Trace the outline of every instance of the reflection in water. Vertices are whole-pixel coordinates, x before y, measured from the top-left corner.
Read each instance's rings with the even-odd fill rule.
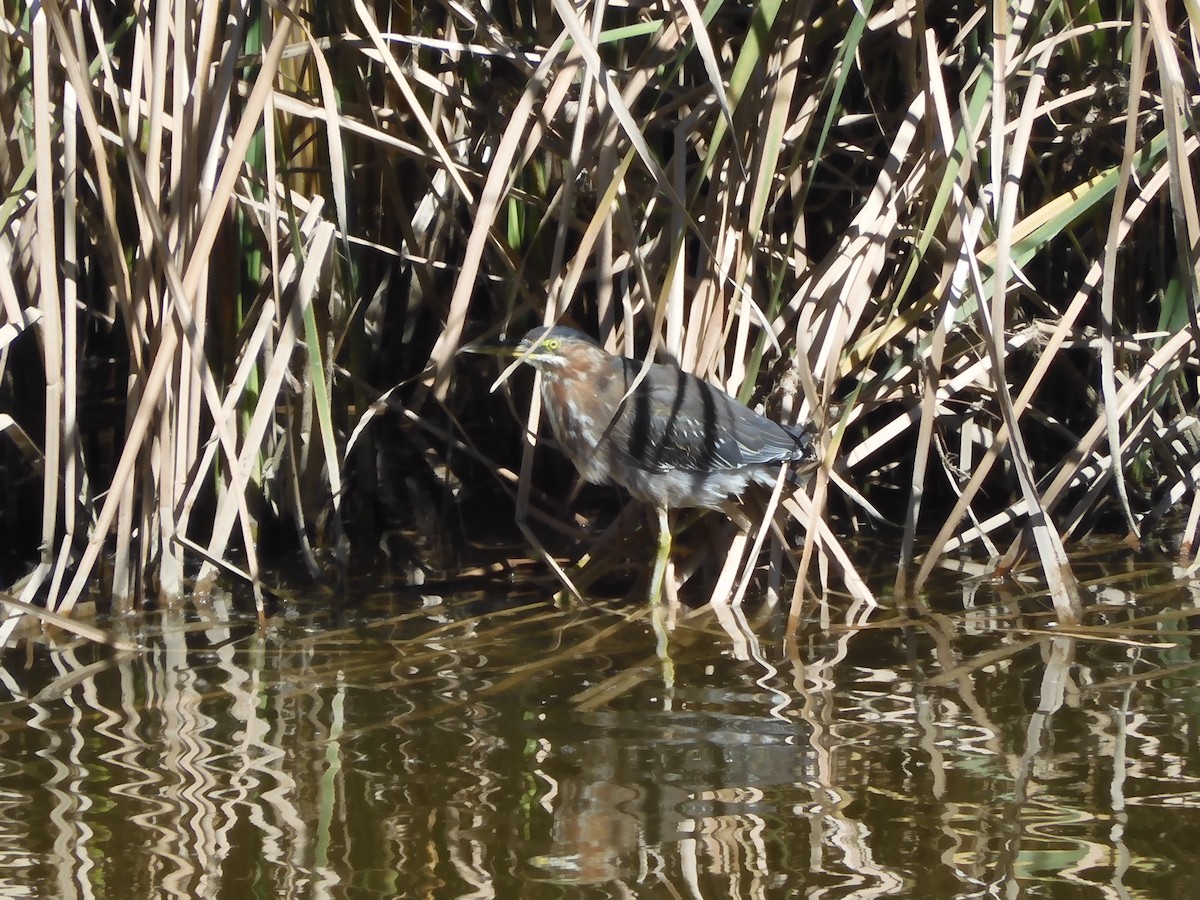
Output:
[[[559,755],[581,774],[556,780],[559,791],[551,834],[551,852],[532,861],[557,880],[594,884],[637,874],[651,863],[638,854],[647,848],[679,845],[696,870],[719,871],[731,852],[743,857],[731,874],[741,877],[770,871],[761,855],[764,815],[777,815],[767,792],[806,782],[806,746],[803,722],[723,714],[715,711],[738,700],[724,691],[703,688],[677,691],[675,700],[690,709],[714,711],[690,713],[599,713],[581,717],[585,737],[560,744]]]
[[[199,613],[164,613],[144,652],[119,655],[76,643],[8,657],[0,675],[5,723],[0,729],[0,896],[84,898],[115,896],[446,897],[834,897],[1197,896],[1193,837],[1200,825],[1196,596],[1161,568],[1103,570],[1096,564],[1091,615],[1076,633],[1050,630],[1043,596],[972,582],[957,603],[948,591],[909,610],[879,610],[863,628],[834,607],[817,611],[800,644],[783,641],[778,613],[765,608],[739,619],[737,645],[714,615],[695,614],[676,631],[677,687],[664,697],[648,624],[601,606],[562,611],[541,603],[453,602],[402,609],[397,598],[375,598],[337,629],[319,612],[259,630],[217,601]]]

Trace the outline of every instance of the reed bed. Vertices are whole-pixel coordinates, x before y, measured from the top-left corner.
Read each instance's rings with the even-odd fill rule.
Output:
[[[538,498],[553,479],[534,463],[538,412],[524,384],[505,400],[482,389],[494,374],[458,354],[465,342],[565,319],[630,357],[668,358],[788,423],[812,423],[824,463],[802,491],[777,490],[702,587],[718,605],[739,602],[754,577],[775,593],[794,583],[789,620],[795,629],[809,590],[848,589],[865,609],[875,604],[843,544],[860,528],[881,529],[894,560],[896,595],[911,596],[951,553],[993,557],[1001,571],[1035,553],[1062,622],[1078,619],[1081,600],[1064,545],[1098,528],[1166,542],[1191,561],[1200,520],[1195,383],[1200,227],[1196,196],[1197,6],[1160,0],[966,5],[925,2],[631,2],[194,4],[170,1],[132,6],[7,3],[0,57],[0,516],[8,581],[34,561],[13,595],[64,616],[90,591],[122,608],[203,588],[230,565],[242,566],[261,606],[261,553],[295,552],[314,578],[336,574],[379,542],[381,459],[460,498],[485,480],[511,493],[520,522],[560,515]],[[381,452],[385,429],[401,451]]]

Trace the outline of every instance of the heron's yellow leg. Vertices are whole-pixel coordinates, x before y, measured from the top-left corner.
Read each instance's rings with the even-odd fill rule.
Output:
[[[656,557],[651,577],[649,597],[652,623],[655,631],[657,645],[656,650],[662,664],[665,688],[669,691],[673,689],[674,681],[674,666],[669,653],[667,620],[666,611],[662,602],[662,595],[671,549],[672,539],[667,509],[659,506],[656,510],[658,525],[658,536]]]

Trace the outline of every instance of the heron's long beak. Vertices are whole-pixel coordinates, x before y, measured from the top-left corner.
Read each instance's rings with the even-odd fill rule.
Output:
[[[509,357],[517,356],[521,351],[520,345],[513,343],[489,342],[481,342],[460,347],[460,352],[482,355]]]
[[[504,367],[500,374],[490,387],[490,392],[494,392],[500,387],[525,359],[530,349],[529,343],[522,339],[516,343],[494,342],[483,342],[467,345],[461,348],[460,352],[500,357],[515,358],[512,363]]]

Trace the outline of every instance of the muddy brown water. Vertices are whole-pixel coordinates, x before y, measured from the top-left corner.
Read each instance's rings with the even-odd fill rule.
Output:
[[[746,603],[735,638],[703,611],[680,623],[672,639],[677,686],[666,691],[648,622],[606,602],[562,607],[533,593],[427,597],[376,585],[338,616],[321,603],[297,602],[263,631],[219,600],[203,613],[163,614],[139,635],[146,649],[127,655],[69,642],[8,652],[0,676],[0,897],[410,897],[416,898],[707,897],[1036,897],[1200,897],[1200,653],[1200,586],[1168,562],[1097,551],[1079,562],[1090,613],[1079,632],[1057,632],[1035,578],[994,584],[949,571],[920,602],[899,610],[880,587],[882,608],[865,614],[837,596],[810,612],[795,646],[783,640],[784,612],[759,601]]]

